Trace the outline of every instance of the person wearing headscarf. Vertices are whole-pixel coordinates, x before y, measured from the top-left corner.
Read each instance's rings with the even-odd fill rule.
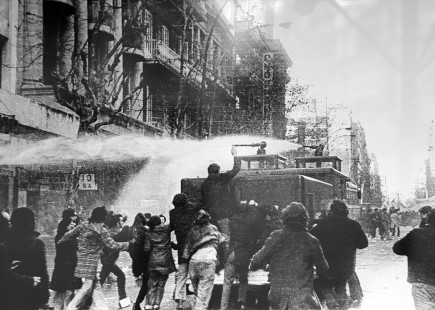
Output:
[[[306,209],[301,203],[293,202],[282,211],[282,218],[283,228],[278,230],[274,231],[266,241],[263,247],[252,257],[250,265],[250,270],[256,270],[262,268],[267,262],[270,270],[269,274],[270,288],[269,295],[270,309],[275,310],[296,310],[321,309],[320,302],[314,290],[314,266],[318,275],[324,275],[328,270],[328,264],[324,256],[319,240],[309,233],[307,229],[308,225],[308,214]]]
[[[50,284],[50,289],[54,291],[54,296],[53,298],[55,310],[61,310],[66,309],[71,297],[73,291],[79,289],[82,284],[81,279],[74,277],[74,274],[77,263],[77,240],[72,240],[59,244],[57,243],[64,235],[68,231],[72,230],[77,225],[77,215],[73,209],[68,208],[63,211],[62,216],[62,220],[58,223],[57,233],[55,237],[55,244],[56,254],[54,262],[54,268]]]

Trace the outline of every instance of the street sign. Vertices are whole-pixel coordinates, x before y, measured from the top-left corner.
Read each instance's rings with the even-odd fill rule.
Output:
[[[97,185],[95,181],[95,174],[80,174],[79,177],[79,190],[97,190]]]

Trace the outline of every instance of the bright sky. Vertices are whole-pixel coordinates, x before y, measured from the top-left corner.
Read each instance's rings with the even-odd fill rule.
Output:
[[[280,38],[293,62],[292,73],[310,84],[314,84],[315,92],[321,101],[328,96],[328,105],[347,105],[351,107],[354,118],[360,121],[365,130],[369,152],[375,153],[379,163],[380,175],[386,177],[389,197],[399,194],[402,199],[413,195],[414,185],[418,172],[424,165],[424,161],[428,156],[428,141],[430,121],[435,118],[435,58],[435,40],[429,39],[435,35],[429,31],[435,31],[435,1],[427,0],[404,1],[396,0],[335,0],[340,6],[335,8],[333,0],[294,0],[278,0],[276,23],[292,21],[290,29],[275,28],[275,37]],[[407,85],[412,85],[412,72],[416,72],[415,92]],[[406,14],[402,14],[403,2],[416,4],[403,8]],[[318,3],[310,12],[310,3]],[[402,83],[407,86],[402,89]]]

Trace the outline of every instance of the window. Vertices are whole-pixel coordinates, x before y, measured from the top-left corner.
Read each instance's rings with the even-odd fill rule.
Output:
[[[169,31],[167,27],[163,25],[161,27],[161,42],[168,46],[169,46]]]

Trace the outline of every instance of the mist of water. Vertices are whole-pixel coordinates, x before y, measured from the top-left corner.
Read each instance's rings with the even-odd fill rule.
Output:
[[[206,177],[208,164],[215,162],[220,165],[222,171],[231,170],[233,163],[233,158],[230,147],[234,144],[244,144],[257,143],[266,139],[268,155],[297,148],[298,145],[282,140],[251,136],[229,136],[200,141],[194,140],[176,140],[168,138],[154,138],[139,136],[118,136],[105,138],[96,137],[71,140],[59,138],[46,140],[34,144],[15,147],[7,147],[0,149],[0,165],[36,165],[67,164],[73,160],[82,161],[93,161],[120,162],[148,158],[148,164],[125,184],[117,200],[112,207],[116,212],[125,212],[131,220],[137,212],[149,212],[153,214],[168,214],[173,196],[180,191],[180,182],[182,178]],[[256,148],[245,147],[238,147],[238,155],[256,154]]]

